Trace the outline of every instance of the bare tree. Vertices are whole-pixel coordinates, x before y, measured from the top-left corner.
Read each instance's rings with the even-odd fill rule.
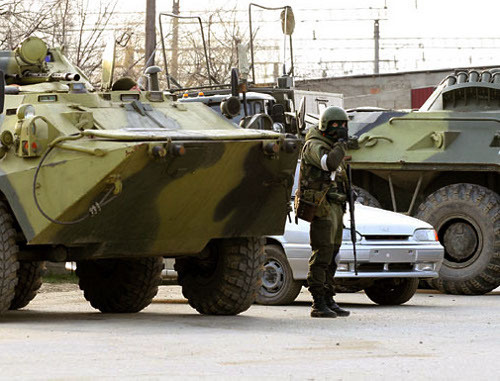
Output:
[[[32,35],[42,38],[51,46],[62,46],[71,61],[81,68],[95,83],[99,82],[101,55],[104,48],[103,36],[108,28],[113,15],[117,0],[96,2],[88,0],[47,0],[43,1],[31,0],[20,0],[8,1],[2,0],[0,4],[0,49],[13,49],[24,39]]]
[[[213,83],[220,84],[229,82],[231,68],[237,66],[238,61],[237,50],[238,43],[247,43],[249,39],[248,32],[242,31],[241,24],[237,18],[237,9],[218,9],[203,18],[211,77]],[[178,34],[179,38],[177,51],[178,61],[178,77],[174,79],[184,87],[188,87],[208,84],[208,74],[201,33],[197,19],[181,19],[178,23]],[[167,49],[167,65],[173,53],[171,41],[173,33],[169,33],[164,36]],[[164,30],[170,30],[168,21],[165,21]]]
[[[48,34],[53,30],[55,23],[52,13],[54,8],[62,0],[51,0],[42,2],[21,0],[13,1],[0,1],[0,48],[7,49],[13,49],[25,38],[35,33]]]
[[[211,14],[208,21],[208,32],[209,60],[211,67],[211,75],[217,83],[225,83],[229,82],[231,68],[237,66],[238,62],[237,48],[238,44],[246,42],[247,38],[240,28],[240,24],[236,18],[236,9],[228,10],[219,9]]]
[[[98,84],[100,80],[100,68],[102,60],[102,54],[105,45],[104,36],[107,30],[113,15],[116,4],[116,0],[112,1],[101,1],[97,2],[88,0],[57,0],[52,16],[56,24],[50,36],[53,46],[58,45],[63,46],[71,62],[77,65],[87,74],[94,84]]]

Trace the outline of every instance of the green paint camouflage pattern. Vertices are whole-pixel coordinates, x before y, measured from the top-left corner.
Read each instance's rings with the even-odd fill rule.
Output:
[[[97,92],[78,68],[69,63],[59,49],[48,49],[49,62],[27,63],[20,58],[18,51],[0,51],[0,68],[6,75],[6,92],[4,112],[1,116],[1,133],[8,139],[14,137],[14,143],[1,147],[6,153],[0,163],[0,191],[12,210],[28,244],[28,248],[33,245],[63,246],[68,249],[69,259],[127,256],[175,256],[198,253],[213,239],[231,237],[254,237],[283,234],[298,153],[295,138],[272,132],[238,128],[202,104],[182,104],[160,92],[119,91]],[[95,215],[75,224],[65,225],[52,222],[43,216],[36,206],[32,192],[35,172],[48,148],[53,147],[40,168],[36,184],[36,195],[41,208],[50,218],[60,221],[72,221],[84,217],[91,210]],[[86,89],[75,87],[74,82],[54,80],[53,73],[78,73]],[[23,117],[21,105],[33,105],[35,115]],[[42,74],[35,78],[26,76],[26,72]],[[112,201],[95,206],[103,198]]]
[[[391,174],[394,185],[407,190],[414,190],[420,174],[424,173],[421,190],[433,191],[432,183],[444,173],[481,173],[491,178],[490,185],[495,192],[500,193],[500,81],[480,82],[481,78],[473,77],[477,82],[450,80],[451,75],[443,81],[419,111],[373,110],[354,110],[350,112],[349,132],[359,138],[359,149],[350,150],[347,154],[352,156],[352,167],[359,185],[364,186],[361,171],[371,173],[385,180]],[[498,78],[493,72],[488,78]],[[406,200],[402,205],[407,206]]]
[[[439,279],[430,281],[433,287],[445,292],[456,294],[482,294],[500,286],[500,68],[479,73],[475,71],[458,71],[444,79],[422,107],[417,111],[406,111],[367,109],[350,110],[349,132],[359,137],[359,147],[346,152],[352,156],[353,179],[355,183],[368,191],[379,200],[384,208],[417,216],[433,224],[445,249],[445,257]]]

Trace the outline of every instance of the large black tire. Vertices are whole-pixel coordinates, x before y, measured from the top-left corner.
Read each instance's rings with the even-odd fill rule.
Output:
[[[182,287],[182,291],[191,306],[201,314],[218,315],[236,315],[248,309],[255,300],[261,283],[265,258],[264,247],[264,240],[259,238],[238,238],[236,239],[223,239],[212,242],[205,248],[200,257],[186,257],[176,259],[175,269],[177,270],[179,283]]]
[[[270,305],[285,305],[290,304],[296,299],[302,288],[303,282],[299,281],[293,279],[293,274],[286,256],[282,248],[276,245],[266,245],[265,250],[266,258],[264,266],[264,273],[262,277],[262,285],[259,289],[256,299],[257,304]]]
[[[477,295],[484,294],[500,286],[500,196],[487,188],[478,185],[461,183],[444,187],[433,193],[420,205],[416,217],[430,223],[436,228],[440,241],[445,248],[445,257],[439,273],[439,278],[427,281],[432,287],[446,293],[454,294]]]
[[[361,204],[363,205],[377,208],[381,208],[381,205],[379,201],[372,195],[367,191],[364,189],[357,186],[353,186],[353,188],[357,194],[356,204],[357,203]]]
[[[15,290],[15,295],[9,307],[10,310],[16,310],[24,307],[29,304],[29,302],[33,300],[42,284],[42,275],[44,266],[44,262],[38,262],[35,261],[31,262],[21,262],[17,273],[18,281]]]
[[[149,305],[158,291],[158,287],[161,283],[161,273],[163,265],[162,257],[150,257],[152,258],[128,259],[106,259],[77,261],[76,274],[79,278],[79,285],[84,294],[85,299],[89,301],[92,306],[104,313],[134,313],[140,311]]]
[[[380,305],[399,305],[404,303],[411,299],[417,290],[419,281],[418,278],[389,278],[385,279],[380,279],[375,281],[372,286],[365,289],[366,295],[374,302]]]
[[[13,220],[11,215],[4,203],[0,202],[0,314],[8,310],[15,295],[15,288],[18,280],[17,273],[19,266],[17,259],[17,255],[19,250],[15,240],[16,232],[13,226]]]

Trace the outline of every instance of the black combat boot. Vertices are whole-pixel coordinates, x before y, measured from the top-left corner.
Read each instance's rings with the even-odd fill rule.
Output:
[[[325,300],[325,298],[323,294],[317,294],[313,293],[312,295],[313,299],[312,309],[310,315],[311,317],[330,318],[335,318],[337,317],[337,313],[336,313],[327,307]]]
[[[342,317],[346,317],[350,315],[350,312],[339,307],[338,305],[333,298],[334,293],[328,293],[328,292],[324,294],[324,298],[325,306],[329,309],[333,311],[338,316]]]

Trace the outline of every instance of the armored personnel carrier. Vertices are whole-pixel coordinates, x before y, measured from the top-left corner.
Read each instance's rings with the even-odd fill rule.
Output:
[[[355,183],[371,193],[385,208],[412,215],[431,223],[436,229],[439,239],[445,248],[445,257],[438,279],[428,281],[432,287],[447,293],[458,294],[483,294],[500,286],[500,69],[481,72],[460,70],[442,81],[420,110],[411,112],[384,110],[351,110],[350,132],[359,136],[359,148],[350,151]]]
[[[192,307],[204,314],[237,314],[249,308],[259,288],[264,257],[262,235],[283,234],[298,153],[295,137],[272,132],[238,128],[202,104],[180,104],[159,90],[156,70],[149,70],[149,91],[136,91],[132,79],[120,79],[103,91],[96,91],[80,70],[69,62],[58,48],[50,48],[40,39],[32,37],[22,42],[15,51],[0,51],[0,143],[0,312],[25,306],[32,300],[40,286],[43,261],[76,261],[80,287],[93,307],[103,312],[138,312],[150,303],[161,283],[162,257],[175,257],[183,292]],[[112,75],[106,70],[105,80],[111,85]]]

